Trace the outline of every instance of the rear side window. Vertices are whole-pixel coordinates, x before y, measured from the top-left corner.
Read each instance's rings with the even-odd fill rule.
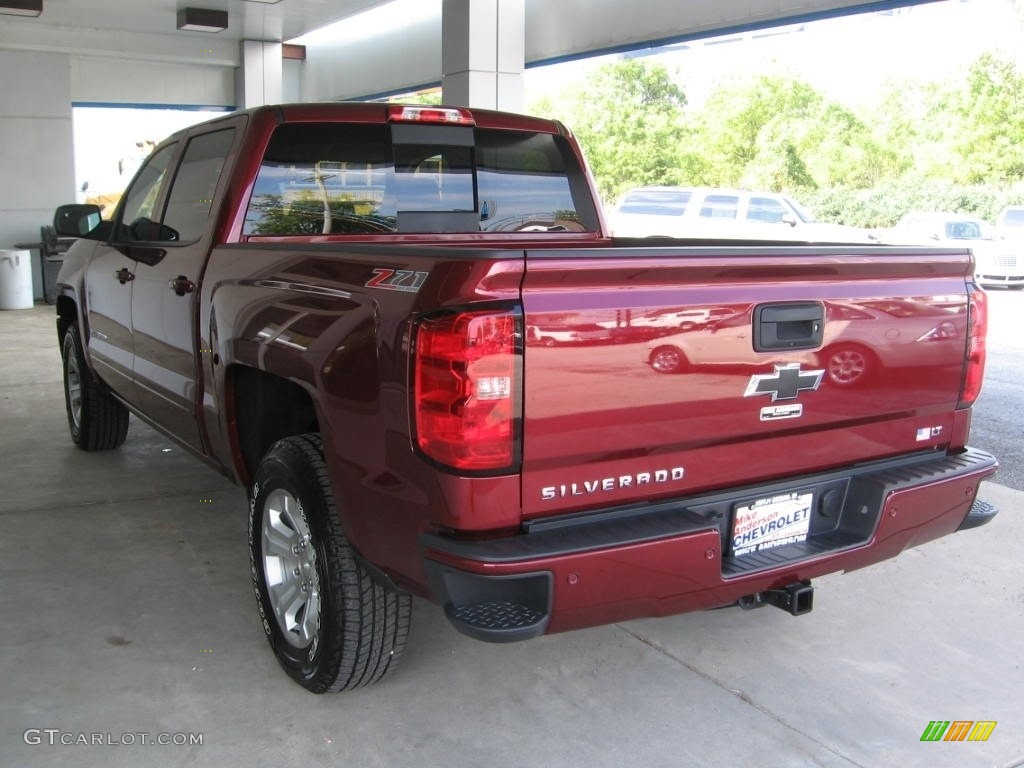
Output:
[[[675,216],[682,216],[692,196],[692,192],[684,190],[640,190],[629,193],[623,200],[619,209],[620,213],[629,214]]]
[[[703,205],[700,211],[700,218],[711,218],[716,219],[720,218],[733,219],[737,218],[737,212],[739,200],[738,196],[718,194],[710,194],[705,197]]]
[[[250,236],[325,235],[365,235],[390,233],[592,231],[597,229],[597,216],[583,177],[563,139],[554,135],[448,127],[396,126],[373,124],[284,124],[275,131],[262,162],[246,214],[242,234]]]
[[[189,141],[182,161],[171,187],[162,224],[176,231],[179,242],[189,242],[199,239],[206,229],[214,195],[225,161],[234,139],[235,128],[195,136]]]

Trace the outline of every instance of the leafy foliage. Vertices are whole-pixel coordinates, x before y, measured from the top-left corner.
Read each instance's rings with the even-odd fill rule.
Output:
[[[923,181],[918,179],[905,178],[887,181],[871,189],[855,189],[848,187],[839,187],[805,195],[803,200],[821,219],[868,228],[892,226],[903,215],[911,211],[948,211],[968,214],[992,221],[1004,206],[1024,204],[1024,192],[993,185],[973,185],[953,184],[938,180]]]
[[[770,74],[723,84],[696,110],[689,106],[685,94],[662,64],[637,58],[603,66],[556,104],[544,101],[532,106],[534,112],[560,118],[575,130],[605,199],[611,202],[630,187],[655,184],[742,187],[791,192],[811,206],[822,219],[868,227],[887,227],[908,210],[956,210],[990,219],[1004,206],[1024,200],[1024,76],[1012,61],[985,53],[960,78],[940,83],[892,83],[872,108],[859,112],[835,101],[794,77]]]
[[[686,168],[680,153],[688,134],[680,117],[686,104],[685,94],[673,81],[668,71],[663,65],[640,59],[633,59],[601,67],[585,85],[569,91],[556,105],[548,101],[537,105],[533,111],[561,119],[572,126],[594,173],[603,197],[610,202],[630,187],[649,184],[681,184],[687,181]]]

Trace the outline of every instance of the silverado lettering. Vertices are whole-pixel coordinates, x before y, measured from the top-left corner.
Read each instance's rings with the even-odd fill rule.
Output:
[[[500,643],[645,616],[772,602],[798,614],[811,609],[811,578],[878,563],[920,543],[990,521],[996,509],[977,499],[980,483],[997,471],[994,457],[968,447],[972,405],[980,392],[985,360],[986,304],[967,250],[864,245],[612,238],[578,144],[558,122],[476,109],[375,104],[296,104],[241,111],[178,132],[153,149],[106,222],[95,205],[62,206],[54,219],[60,234],[77,237],[58,277],[57,322],[71,440],[85,451],[121,446],[131,412],[247,489],[251,579],[267,641],[285,672],[313,693],[349,689],[375,682],[396,665],[407,643],[413,595],[435,602],[460,632]]]
[[[580,496],[596,493],[600,491],[613,491],[619,489],[637,487],[653,483],[660,484],[683,479],[685,472],[681,466],[670,469],[660,469],[653,472],[642,472],[635,475],[624,475],[579,483],[563,484],[556,486],[548,486],[541,489],[541,496],[543,500],[548,501],[567,496]]]

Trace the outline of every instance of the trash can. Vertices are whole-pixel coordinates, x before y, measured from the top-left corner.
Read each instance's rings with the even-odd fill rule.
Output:
[[[7,310],[28,309],[33,307],[33,291],[30,252],[26,250],[0,250],[0,310]]]

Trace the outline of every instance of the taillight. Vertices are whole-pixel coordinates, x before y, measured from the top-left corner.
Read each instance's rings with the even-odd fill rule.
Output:
[[[413,405],[416,443],[422,453],[439,463],[457,470],[476,471],[514,470],[518,462],[519,415],[522,374],[522,320],[518,312],[488,310],[447,314],[423,319],[416,328],[414,343]]]
[[[971,406],[980,394],[983,380],[986,356],[986,340],[988,320],[987,311],[987,296],[979,287],[971,285],[969,289],[969,308],[965,371],[961,390],[959,408]]]

